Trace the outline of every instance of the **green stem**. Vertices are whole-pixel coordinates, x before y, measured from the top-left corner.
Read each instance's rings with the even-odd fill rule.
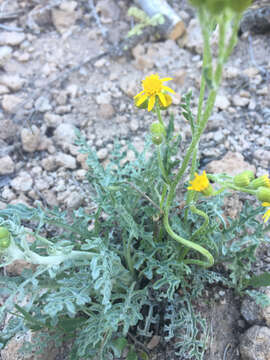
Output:
[[[158,161],[159,167],[161,171],[163,177],[167,184],[168,182],[169,184],[169,179],[163,163],[161,152],[161,147],[159,144],[157,147],[158,159]]]
[[[234,23],[233,24],[231,37],[228,44],[227,48],[225,52],[224,58],[224,62],[226,62],[237,42],[239,26],[242,16],[242,14],[236,14],[233,20]]]
[[[162,119],[162,116],[161,115],[159,102],[160,101],[156,100],[155,105],[155,107],[158,119],[161,125],[163,125],[165,129],[165,126],[165,125]]]
[[[201,227],[194,232],[191,237],[191,240],[194,240],[199,235],[205,231],[209,223],[209,218],[207,214],[203,211],[196,208],[195,205],[190,205],[190,210],[194,213],[204,218],[204,222]]]

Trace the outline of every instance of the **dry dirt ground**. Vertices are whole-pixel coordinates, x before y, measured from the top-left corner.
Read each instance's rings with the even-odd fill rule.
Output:
[[[129,7],[134,5],[133,1],[99,0],[95,1],[31,0],[2,0],[0,6],[0,209],[11,203],[23,202],[30,205],[57,206],[73,209],[90,204],[84,178],[86,170],[85,158],[74,144],[74,126],[86,136],[88,143],[96,149],[100,160],[106,163],[115,138],[119,137],[123,146],[131,140],[138,149],[142,149],[144,136],[152,120],[152,114],[136,109],[133,105],[133,97],[140,89],[140,82],[147,74],[156,73],[163,77],[173,77],[170,86],[176,91],[170,111],[175,115],[176,129],[181,132],[184,142],[190,141],[190,130],[180,111],[181,96],[191,89],[193,93],[192,108],[196,109],[202,60],[202,41],[194,12],[188,5],[186,0],[167,0],[185,22],[186,32],[179,40],[157,40],[152,37],[135,46],[129,55],[118,57],[102,54],[121,41],[132,27],[133,21],[127,14]],[[270,157],[270,62],[270,33],[257,34],[245,32],[239,36],[239,42],[225,69],[224,78],[213,114],[200,145],[201,167],[213,166],[212,160],[235,159],[233,173],[244,161],[255,168],[258,176],[268,173]],[[239,300],[230,293],[225,294],[220,294],[210,312],[205,304],[201,304],[212,324],[213,340],[205,359],[222,359],[226,348],[225,359],[240,359],[237,352],[238,336],[248,327],[239,312]],[[154,358],[166,360],[173,357],[164,351]],[[216,172],[225,164],[222,160],[214,165]],[[12,355],[6,359],[18,359]],[[133,155],[128,152],[127,159]]]

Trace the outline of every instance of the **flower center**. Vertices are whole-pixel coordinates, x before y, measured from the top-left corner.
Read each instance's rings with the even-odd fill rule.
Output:
[[[162,88],[162,82],[159,77],[158,75],[151,75],[147,77],[142,81],[142,85],[145,92],[147,96],[157,95],[157,94],[161,92]]]

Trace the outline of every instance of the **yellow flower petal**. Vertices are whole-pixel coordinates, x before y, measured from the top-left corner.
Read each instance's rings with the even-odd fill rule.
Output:
[[[155,102],[155,95],[154,95],[150,97],[148,105],[148,111],[151,111],[153,109]]]
[[[163,93],[158,93],[158,96],[163,106],[166,106],[167,104],[166,98],[165,97]]]
[[[173,91],[170,87],[166,86],[162,86],[162,89],[166,91],[170,92],[174,94],[175,93],[174,90]]]
[[[142,95],[140,99],[139,98],[137,102],[136,100],[136,106],[140,106],[146,99],[147,101],[147,97],[148,98],[146,94],[145,94],[143,95]]]
[[[270,217],[270,209],[268,210],[267,210],[263,216],[264,222],[267,222]]]
[[[134,99],[138,98],[140,96],[144,93],[144,90],[142,91],[136,95],[135,94]]]
[[[266,207],[270,207],[270,203],[268,202],[264,202],[263,201],[262,206]]]
[[[173,80],[173,78],[172,78],[166,77],[168,78],[165,78],[159,79],[164,82],[167,81]]]

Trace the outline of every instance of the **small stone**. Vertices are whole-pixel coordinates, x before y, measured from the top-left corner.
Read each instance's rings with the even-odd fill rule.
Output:
[[[73,1],[70,1],[70,7],[68,4],[60,9],[57,9],[53,8],[52,11],[52,20],[53,24],[58,32],[62,34],[71,28],[75,23],[77,19],[78,15],[75,9],[73,5],[76,4],[77,6],[77,3]],[[69,2],[64,2],[67,3]]]
[[[25,35],[24,33],[16,32],[0,32],[0,45],[5,45],[16,46],[21,44],[25,39]]]
[[[31,129],[27,128],[23,128],[21,131],[21,136],[22,146],[24,151],[32,153],[36,151],[39,147],[41,139],[40,135],[40,131],[34,124]]]
[[[7,86],[10,90],[15,91],[17,91],[21,89],[25,81],[18,75],[13,75],[5,74],[0,77],[0,84]]]
[[[100,161],[101,159],[101,161],[106,159],[108,155],[108,150],[106,148],[102,148],[104,149],[100,149],[97,153],[97,156]]]
[[[4,66],[7,61],[8,61],[11,56],[12,52],[12,48],[8,46],[1,46],[0,49],[0,67]]]
[[[250,325],[261,324],[263,320],[262,316],[261,307],[255,303],[254,299],[253,299],[249,297],[245,297],[242,302],[240,312],[241,310],[241,314],[243,317]]]
[[[75,178],[79,181],[83,181],[85,179],[87,172],[88,171],[84,169],[81,169],[77,170],[75,174]]]
[[[174,82],[179,85],[180,85],[180,86],[184,84],[186,77],[187,73],[186,70],[182,69],[177,70],[175,73],[173,73],[172,77]]]
[[[103,23],[111,23],[114,21],[118,20],[120,15],[120,10],[118,6],[116,5],[114,1],[106,0],[99,0],[96,5],[96,10],[99,15],[100,15],[101,21]]]
[[[69,192],[71,191],[67,191],[63,193],[58,194],[57,200],[64,203],[67,208],[71,208],[73,209],[77,208],[83,203],[84,199],[84,195],[76,191],[75,193],[75,191]]]
[[[250,328],[241,336],[240,341],[239,349],[241,356],[242,360],[270,360],[270,330],[268,327],[255,325]]]
[[[245,97],[241,97],[241,96],[237,94],[235,95],[234,95],[232,99],[233,103],[235,106],[244,107],[248,105],[250,101],[249,99]]]
[[[207,165],[207,171],[210,173],[226,173],[229,175],[233,176],[246,170],[250,170],[254,172],[255,175],[256,170],[255,166],[250,164],[245,161],[244,162],[244,157],[239,153],[228,152],[221,160],[215,160],[211,162]]]
[[[22,99],[15,95],[11,95],[13,94],[9,95],[4,95],[3,98],[2,102],[2,106],[4,110],[5,111],[9,113],[13,113],[17,111],[18,106],[22,103]]]
[[[198,54],[202,54],[203,52],[203,40],[201,32],[201,28],[198,20],[196,18],[190,20],[187,30],[187,39],[185,44],[186,48],[193,51],[195,50]]]
[[[38,178],[36,179],[35,180],[35,185],[37,189],[37,190],[42,191],[47,189],[51,186],[50,185],[46,179],[42,178]]]
[[[101,106],[100,105],[99,111],[99,115],[104,119],[109,119],[113,117],[115,113],[114,107],[110,104],[105,104]]]
[[[63,123],[63,118],[59,115],[51,113],[47,113],[44,115],[44,119],[48,127],[53,127],[55,128],[62,123]]]
[[[42,113],[45,112],[52,110],[52,107],[48,98],[43,96],[40,96],[35,102],[35,109],[40,112]]]
[[[73,156],[63,153],[58,153],[55,157],[56,164],[61,167],[63,167],[69,169],[75,169],[76,167],[76,160]]]
[[[215,105],[216,107],[222,110],[226,110],[230,105],[230,103],[228,99],[225,95],[217,95]]]
[[[0,95],[4,94],[8,94],[10,92],[8,88],[9,87],[3,86],[5,85],[0,85]]]
[[[133,131],[137,131],[139,127],[139,123],[137,119],[135,118],[131,120],[129,124],[130,129]]]
[[[83,169],[88,170],[88,166],[86,162],[86,161],[88,157],[88,155],[86,154],[79,153],[77,156],[76,160],[77,158],[77,160],[80,164]]]
[[[56,162],[55,156],[49,156],[46,158],[42,159],[41,164],[43,168],[47,171],[53,171],[57,169],[58,167],[57,163]]]
[[[96,98],[96,100],[97,104],[102,105],[106,104],[110,104],[111,102],[111,95],[108,93],[103,93],[99,94]]]
[[[66,123],[61,123],[63,124],[58,125],[54,133],[54,136],[57,143],[61,144],[66,143],[70,144],[74,143],[76,137],[75,130],[76,129],[72,124]]]
[[[13,173],[15,169],[15,165],[11,157],[9,156],[5,156],[1,158],[0,159],[0,175],[5,175]]]
[[[45,190],[42,192],[44,197],[45,197],[47,204],[52,207],[56,206],[60,205],[59,204],[54,191],[49,189],[47,190]]]
[[[1,195],[3,199],[4,199],[8,202],[9,202],[15,199],[16,197],[15,193],[7,186],[5,186],[3,190]]]
[[[33,183],[33,181],[30,175],[25,171],[21,171],[19,175],[12,180],[11,183],[10,182],[12,188],[19,192],[25,192],[29,191],[32,187]]]

